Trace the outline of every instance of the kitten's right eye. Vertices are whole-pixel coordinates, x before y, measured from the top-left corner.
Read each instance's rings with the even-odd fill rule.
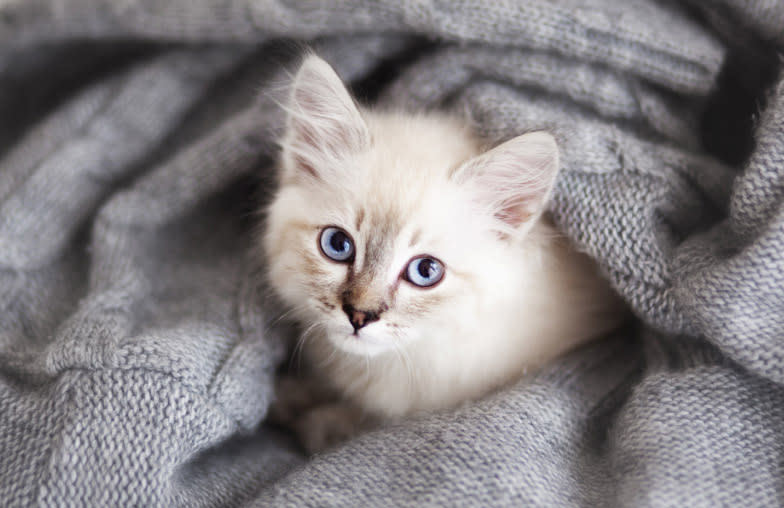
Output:
[[[346,232],[339,228],[335,227],[327,227],[321,231],[319,243],[323,254],[330,259],[339,262],[348,262],[353,261],[354,255],[354,244],[350,236]]]

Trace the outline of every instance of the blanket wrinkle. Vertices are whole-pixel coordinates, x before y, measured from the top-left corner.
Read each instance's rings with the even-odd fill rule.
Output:
[[[773,0],[523,0],[519,2],[350,0],[323,2],[265,0],[0,0],[0,498],[5,506],[484,506],[779,506],[783,504],[784,424],[784,78],[779,54],[784,46],[784,6]],[[454,110],[492,144],[538,128],[552,131],[560,145],[562,168],[549,209],[555,221],[579,249],[590,255],[634,311],[637,322],[565,356],[513,385],[449,411],[402,419],[315,457],[304,457],[287,436],[264,423],[288,329],[277,324],[281,312],[261,285],[256,208],[274,191],[276,143],[283,127],[286,84],[307,45],[330,62],[345,81],[381,107]]]

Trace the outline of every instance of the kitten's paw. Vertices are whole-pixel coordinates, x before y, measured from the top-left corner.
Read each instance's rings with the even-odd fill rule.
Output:
[[[315,406],[324,403],[320,393],[315,392],[311,383],[304,379],[291,376],[281,376],[276,379],[275,392],[275,397],[268,411],[268,420],[277,424],[289,427],[305,413]]]
[[[330,404],[316,407],[301,415],[299,419],[293,423],[293,428],[298,436],[301,444],[308,454],[313,454],[327,449],[346,441],[357,434],[366,427],[368,422],[360,409],[340,404]]]
[[[275,386],[275,397],[269,409],[268,416],[269,421],[285,426],[290,427],[305,414],[314,408],[326,405],[336,404],[339,399],[338,395],[324,383],[310,377],[303,377],[287,375],[276,377]]]

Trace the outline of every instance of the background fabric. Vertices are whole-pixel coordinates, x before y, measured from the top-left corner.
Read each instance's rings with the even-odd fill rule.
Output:
[[[784,4],[775,0],[628,0],[422,1],[122,0],[2,0],[0,4],[0,499],[5,506],[772,506],[784,503],[784,80],[778,78],[784,41]],[[418,416],[361,437],[313,459],[304,458],[285,435],[263,424],[276,366],[284,359],[276,313],[257,286],[259,266],[252,249],[259,205],[272,190],[275,143],[283,119],[277,100],[304,40],[329,61],[365,101],[416,109],[441,108],[458,111],[493,143],[533,129],[550,129],[558,137],[564,165],[551,207],[555,219],[580,249],[592,255],[638,316],[639,323],[565,357],[518,385],[446,413]]]

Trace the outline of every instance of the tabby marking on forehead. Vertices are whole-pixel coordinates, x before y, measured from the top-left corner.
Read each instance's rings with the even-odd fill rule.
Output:
[[[410,240],[409,243],[409,247],[413,247],[420,241],[422,234],[422,230],[420,229],[416,229],[412,235]]]
[[[358,273],[352,274],[348,276],[344,284],[338,288],[337,292],[340,296],[342,303],[348,303],[359,309],[374,310],[381,308],[388,309],[387,299],[391,296],[389,292],[389,285],[384,279],[382,274],[369,270],[365,270]]]
[[[356,220],[355,227],[357,232],[359,232],[361,228],[362,223],[365,217],[365,213],[364,208],[360,208],[357,213],[356,216]]]
[[[374,227],[370,237],[367,239],[367,243],[365,249],[364,262],[361,268],[361,272],[367,272],[377,274],[383,273],[384,262],[390,257],[389,255],[392,248],[393,238],[383,229],[378,229]]]
[[[362,218],[363,232],[359,237],[357,247],[362,253],[360,257],[361,263],[360,267],[352,267],[352,271],[382,273],[391,255],[396,239],[402,228],[403,219],[400,214],[391,209],[374,209],[372,201],[367,207],[360,208],[356,215]]]

